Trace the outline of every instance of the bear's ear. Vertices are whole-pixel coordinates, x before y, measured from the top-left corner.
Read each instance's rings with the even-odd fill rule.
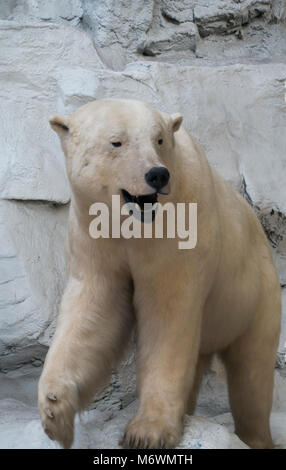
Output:
[[[183,118],[183,116],[178,113],[176,113],[171,115],[172,124],[172,128],[173,132],[174,132],[178,131],[181,125]]]
[[[68,118],[69,117],[56,114],[50,117],[49,122],[53,130],[61,137],[67,135],[69,131],[69,127]]]

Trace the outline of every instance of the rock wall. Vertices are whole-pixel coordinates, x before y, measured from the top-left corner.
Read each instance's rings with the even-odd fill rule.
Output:
[[[70,192],[65,172],[65,164],[58,140],[48,125],[48,117],[52,112],[69,113],[90,100],[108,97],[140,98],[168,112],[181,112],[184,116],[184,125],[202,144],[212,165],[236,187],[256,210],[271,244],[281,281],[284,308],[286,301],[286,193],[285,187],[286,153],[285,127],[286,123],[286,0],[149,0],[144,2],[127,0],[7,0],[0,3],[0,90],[1,102],[0,125],[0,235],[1,239],[0,270],[0,398],[13,398],[34,406],[36,399],[36,383],[54,328],[58,305],[65,281],[64,245]],[[119,373],[114,375],[111,384],[97,400],[97,408],[114,412],[134,399],[134,362],[131,355],[124,361]],[[207,379],[202,392],[201,409],[207,410],[211,395],[217,395],[218,413],[229,409],[218,370],[215,366]],[[284,310],[283,326],[277,361],[276,393],[280,408],[286,406],[281,397],[281,390],[285,388],[285,362],[286,314]]]

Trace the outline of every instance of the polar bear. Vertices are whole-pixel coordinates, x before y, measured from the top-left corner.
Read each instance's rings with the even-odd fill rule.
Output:
[[[139,398],[138,413],[127,426],[121,442],[123,447],[154,448],[169,448],[177,445],[183,430],[183,415],[193,413],[203,373],[215,352],[220,355],[226,367],[230,402],[237,435],[252,448],[269,448],[273,446],[269,424],[272,401],[274,366],[280,330],[281,300],[280,286],[266,237],[259,222],[250,206],[209,164],[202,150],[181,125],[181,114],[168,115],[138,100],[105,99],[88,103],[69,116],[54,115],[50,120],[51,126],[59,135],[66,160],[67,171],[72,191],[69,221],[68,250],[68,281],[62,300],[54,338],[46,358],[38,389],[40,415],[45,432],[67,449],[72,445],[74,416],[83,409],[105,383],[122,355],[132,329],[136,326],[137,338],[137,386]],[[197,245],[191,250],[180,250],[176,238],[91,238],[89,231],[91,217],[88,210],[96,200],[111,206],[112,195],[118,195],[122,204],[129,200],[136,200],[143,211],[142,201],[197,203]]]

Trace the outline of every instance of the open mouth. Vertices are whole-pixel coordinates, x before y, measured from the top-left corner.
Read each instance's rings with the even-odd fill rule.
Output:
[[[132,215],[143,223],[150,222],[154,220],[157,211],[158,193],[154,193],[145,195],[133,196],[127,190],[122,189],[121,191],[123,198],[125,202],[128,206],[129,214]]]

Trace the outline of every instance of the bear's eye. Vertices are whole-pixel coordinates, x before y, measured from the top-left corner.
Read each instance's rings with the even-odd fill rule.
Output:
[[[158,140],[158,144],[161,145],[163,144],[163,139],[162,138]]]
[[[114,147],[119,147],[123,144],[121,142],[111,142]]]

